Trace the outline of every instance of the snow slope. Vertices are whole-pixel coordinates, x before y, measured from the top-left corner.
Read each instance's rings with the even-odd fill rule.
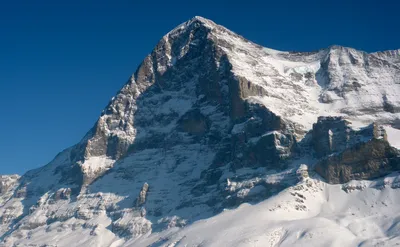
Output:
[[[373,181],[356,181],[343,185],[330,185],[315,179],[309,179],[295,186],[289,188],[275,196],[265,201],[255,205],[243,204],[238,209],[226,211],[217,216],[197,222],[182,230],[175,229],[165,233],[155,234],[147,238],[127,242],[125,246],[282,246],[394,246],[400,244],[399,228],[400,210],[398,206],[400,193],[398,189],[400,177],[397,173],[384,179]],[[156,240],[156,245],[150,245]]]
[[[196,222],[185,228],[173,227],[165,231],[157,232],[127,241],[120,239],[110,232],[105,226],[110,223],[105,215],[100,215],[96,221],[87,221],[83,229],[73,229],[73,225],[79,225],[79,219],[72,219],[46,227],[40,227],[31,232],[30,239],[15,241],[21,245],[40,246],[45,243],[51,246],[80,246],[202,246],[321,246],[394,246],[400,244],[399,228],[400,216],[400,192],[399,187],[400,177],[397,173],[375,181],[355,181],[342,185],[329,185],[317,179],[307,179],[258,204],[243,204],[237,209],[227,210],[216,216]],[[98,225],[93,230],[92,225]]]
[[[389,142],[392,146],[398,148],[396,149],[400,149],[400,130],[392,127],[390,126],[386,126],[385,129],[387,133]]]
[[[247,79],[263,88],[265,93],[261,95],[250,96],[249,99],[263,104],[276,114],[294,122],[302,129],[309,130],[316,121],[318,116],[326,116],[331,115],[344,116],[351,121],[361,122],[365,125],[378,119],[385,123],[391,123],[400,117],[397,111],[387,111],[383,109],[386,101],[389,105],[398,105],[400,90],[400,68],[398,62],[393,62],[381,54],[370,54],[347,47],[334,46],[311,53],[297,53],[283,52],[260,47],[239,37],[229,36],[224,33],[215,34],[220,39],[234,45],[234,47],[222,47],[227,53],[233,65],[234,73]],[[392,56],[399,56],[397,52]],[[380,66],[372,66],[376,64]]]

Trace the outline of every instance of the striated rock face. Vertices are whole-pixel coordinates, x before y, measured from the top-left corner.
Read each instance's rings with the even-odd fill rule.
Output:
[[[231,133],[232,133],[232,156],[234,157],[233,164],[235,168],[260,166],[277,168],[285,164],[284,161],[291,156],[293,150],[296,145],[296,141],[295,132],[288,122],[285,121],[264,106],[259,104],[249,103],[246,106],[247,118],[243,118],[242,122],[233,126]]]
[[[355,134],[349,125],[351,123],[341,117],[319,117],[317,123],[313,125],[312,137],[312,141],[314,149],[316,153],[317,157],[323,157],[329,155],[333,153],[342,151],[350,146]]]
[[[315,170],[330,183],[345,183],[351,180],[372,179],[383,176],[400,169],[400,152],[394,148],[390,146],[388,142],[383,139],[379,139],[373,138],[373,139],[364,143],[360,143],[338,154],[328,157],[317,163]]]
[[[382,126],[375,123],[370,124],[369,126],[365,127],[358,131],[352,129],[350,122],[342,117],[319,117],[317,123],[313,125],[312,136],[312,144],[318,158],[320,158],[331,154],[340,152],[358,143],[367,141],[373,138],[378,139],[383,139],[387,141],[386,133]]]
[[[345,183],[351,180],[372,179],[386,175],[391,172],[399,169],[400,152],[388,144],[386,132],[382,127],[374,123],[357,131],[352,129],[349,122],[340,117],[320,117],[317,123],[313,125],[312,138],[313,146],[317,157],[322,158],[315,166],[316,171],[330,183]]]
[[[377,124],[393,124],[400,118],[400,76],[399,57],[390,53],[367,53],[344,47],[331,47],[310,53],[277,51],[259,46],[207,19],[196,17],[179,26],[164,36],[123,87],[111,100],[93,127],[80,142],[57,155],[54,160],[45,166],[28,172],[20,178],[0,177],[0,238],[9,246],[21,244],[27,239],[38,246],[48,244],[32,237],[34,233],[55,234],[60,229],[67,235],[84,232],[90,235],[95,244],[111,246],[100,237],[106,233],[108,238],[123,242],[174,227],[182,227],[195,221],[209,217],[228,207],[235,207],[244,202],[258,202],[300,181],[306,180],[317,158],[316,171],[332,184],[355,179],[368,179],[383,175],[398,168],[397,151],[388,144],[385,133]],[[368,126],[359,130],[352,129],[350,123],[353,119]]]

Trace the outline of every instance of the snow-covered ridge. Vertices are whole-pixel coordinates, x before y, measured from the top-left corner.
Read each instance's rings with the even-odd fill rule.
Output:
[[[387,54],[396,54],[390,51],[384,52],[378,56],[376,52],[370,54],[350,48],[335,46],[312,53],[294,53],[278,51],[267,48],[262,48],[237,36],[230,36],[225,33],[215,32],[216,37],[232,45],[228,47],[222,47],[227,54],[233,66],[234,73],[265,89],[265,94],[249,98],[264,104],[275,113],[302,126],[305,130],[311,129],[312,123],[316,122],[317,117],[323,115],[339,115],[347,117],[352,121],[359,122],[366,124],[377,119],[383,123],[391,123],[400,117],[399,110],[392,107],[399,105],[400,85],[400,67],[392,60],[386,58]]]

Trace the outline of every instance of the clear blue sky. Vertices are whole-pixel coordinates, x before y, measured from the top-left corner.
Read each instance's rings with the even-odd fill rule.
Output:
[[[60,151],[76,143],[90,129],[109,100],[127,80],[142,60],[153,48],[162,36],[177,25],[196,15],[204,16],[264,46],[282,50],[311,51],[334,44],[348,46],[367,51],[373,51],[400,48],[400,1],[395,0],[299,1],[295,0],[279,1],[207,1],[143,1],[16,1],[2,1],[0,8],[0,104],[1,108],[0,127],[0,174],[21,173],[46,164]]]

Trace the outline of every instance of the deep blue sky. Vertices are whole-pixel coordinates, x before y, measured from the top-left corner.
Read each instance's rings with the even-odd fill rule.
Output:
[[[393,0],[359,1],[296,1],[236,1],[165,1],[104,1],[15,1],[1,1],[0,10],[0,131],[0,174],[21,173],[49,162],[59,151],[78,142],[94,123],[103,108],[134,71],[143,58],[149,53],[163,35],[179,24],[196,15],[204,16],[264,46],[282,50],[311,51],[334,44],[348,46],[367,51],[373,51],[400,48],[400,1]]]

